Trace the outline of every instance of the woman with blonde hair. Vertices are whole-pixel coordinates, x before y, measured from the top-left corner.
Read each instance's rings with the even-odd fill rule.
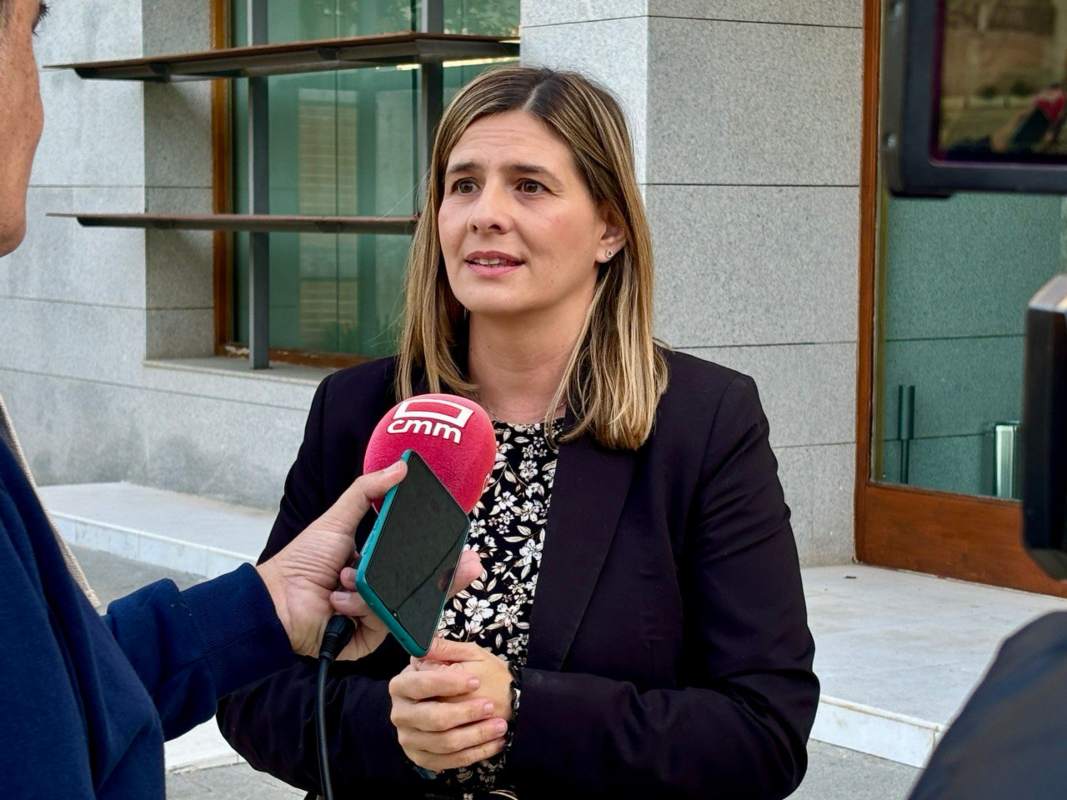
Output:
[[[452,391],[478,400],[496,421],[498,460],[472,520],[471,542],[483,556],[483,575],[447,606],[440,641],[427,659],[410,662],[396,645],[334,677],[329,688],[332,772],[339,791],[388,793],[388,797],[545,797],[571,791],[586,797],[787,797],[806,769],[806,743],[819,697],[796,551],[762,409],[752,379],[720,366],[671,351],[653,340],[653,254],[624,117],[612,95],[578,74],[515,66],[484,73],[459,92],[445,113],[436,136],[426,199],[409,259],[404,326],[398,356],[336,372],[323,381],[313,401],[303,444],[292,469],[264,558],[281,548],[357,476],[372,427],[396,400],[427,391]],[[252,764],[303,788],[318,789],[313,726],[314,668],[305,663],[232,696],[219,718],[224,734]]]

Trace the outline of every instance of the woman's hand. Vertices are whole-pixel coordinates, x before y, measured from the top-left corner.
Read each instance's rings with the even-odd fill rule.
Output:
[[[511,675],[508,662],[476,644],[437,638],[426,656],[422,659],[413,659],[413,666],[418,671],[439,670],[444,667],[461,669],[466,674],[478,679],[480,684],[479,694],[492,702],[494,715],[509,722],[512,717]]]
[[[389,689],[392,700],[391,719],[397,730],[398,740],[408,758],[422,768],[434,771],[463,767],[493,757],[503,750],[508,723],[496,713],[497,704],[481,692],[482,680],[466,670],[467,665],[434,662],[432,666],[413,660],[412,664],[390,682]],[[507,710],[510,717],[510,701]]]

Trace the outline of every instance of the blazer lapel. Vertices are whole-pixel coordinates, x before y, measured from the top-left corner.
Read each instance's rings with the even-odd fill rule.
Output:
[[[531,667],[554,670],[562,666],[584,616],[617,527],[634,469],[634,454],[628,451],[602,449],[587,435],[562,446],[559,453],[531,622],[528,662]]]

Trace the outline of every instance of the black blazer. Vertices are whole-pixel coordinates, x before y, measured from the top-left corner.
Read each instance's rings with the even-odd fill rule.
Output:
[[[768,425],[751,378],[684,354],[665,352],[671,378],[658,407],[654,433],[638,451],[606,451],[586,436],[560,448],[531,626],[529,656],[507,772],[524,800],[578,790],[586,797],[783,798],[798,785],[806,769],[806,742],[815,714],[819,691],[794,539],[768,438]],[[288,476],[281,508],[262,558],[273,555],[330,505],[361,471],[365,445],[375,424],[394,403],[392,358],[340,371],[323,380],[312,403],[303,444]],[[328,691],[331,764],[340,795],[418,797],[427,787],[403,754],[389,719],[388,680],[406,666],[407,656],[390,638],[376,654],[353,665],[338,665]],[[304,788],[318,787],[314,724],[315,669],[309,660],[230,696],[218,715],[224,736],[254,766]],[[361,544],[371,526],[368,518],[356,536]]]

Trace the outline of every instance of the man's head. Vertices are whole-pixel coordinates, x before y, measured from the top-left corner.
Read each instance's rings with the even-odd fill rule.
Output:
[[[0,0],[0,143],[4,143],[0,150],[0,256],[6,255],[18,246],[25,234],[25,209],[26,193],[34,154],[40,137],[43,121],[43,113],[39,90],[38,72],[33,50],[33,34],[40,20],[47,11],[46,5],[38,0]]]

